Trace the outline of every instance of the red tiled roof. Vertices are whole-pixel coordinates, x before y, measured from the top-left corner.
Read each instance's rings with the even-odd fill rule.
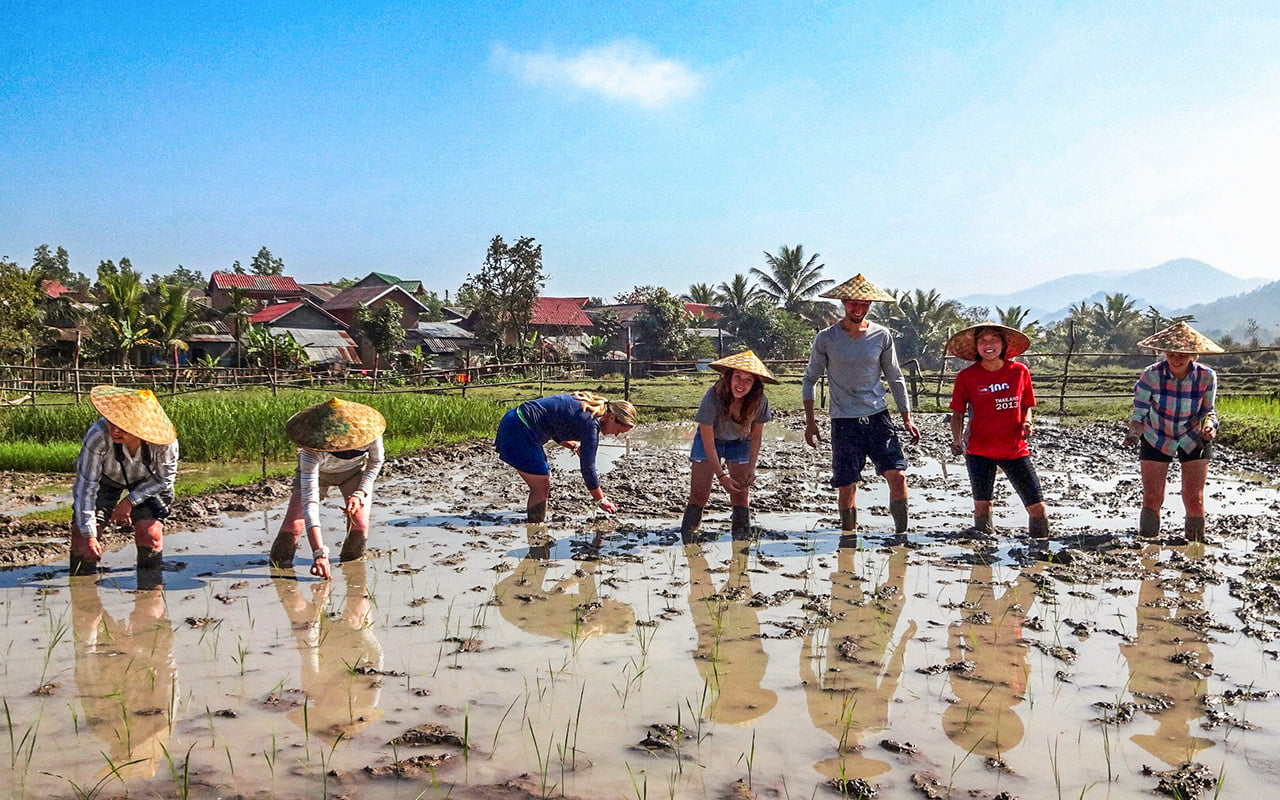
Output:
[[[270,275],[272,276],[218,272],[213,272],[211,276],[211,282],[215,288],[224,289],[234,288],[248,290],[301,293],[302,289],[293,277]]]
[[[593,323],[582,310],[588,298],[562,298],[538,297],[535,303],[530,324],[539,325],[550,325],[584,327],[592,327]]]
[[[719,320],[724,316],[713,307],[708,304],[690,302],[684,304],[685,311],[689,317],[694,318],[701,316],[705,319],[710,320]]]
[[[276,303],[268,305],[251,316],[249,320],[251,324],[261,324],[269,322],[279,318],[301,306],[303,302],[299,301],[298,302]]]

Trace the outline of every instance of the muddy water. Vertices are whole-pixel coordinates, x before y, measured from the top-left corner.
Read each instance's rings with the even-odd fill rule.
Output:
[[[1133,466],[1046,446],[1041,470],[1059,534],[1046,549],[1020,535],[1021,510],[1005,500],[998,511],[999,537],[969,539],[967,487],[961,466],[921,451],[913,458],[913,531],[903,538],[888,533],[884,483],[872,481],[860,493],[864,530],[852,539],[834,531],[825,463],[779,425],[762,461],[758,536],[748,543],[729,540],[726,507],[709,509],[706,541],[686,543],[675,532],[687,431],[673,426],[602,451],[606,485],[627,511],[614,520],[591,510],[571,473],[559,472],[551,524],[531,527],[518,522],[522,495],[483,451],[391,470],[377,497],[371,556],[339,567],[331,584],[297,570],[273,574],[263,558],[283,509],[221,517],[221,525],[169,535],[163,588],[139,589],[128,551],[110,553],[101,577],[69,580],[60,565],[7,572],[0,585],[9,738],[0,740],[0,773],[11,797],[341,797],[724,797],[739,783],[758,797],[839,797],[829,782],[864,780],[884,797],[1148,797],[1166,771],[1194,761],[1233,798],[1266,791],[1280,778],[1280,697],[1274,622],[1264,614],[1247,633],[1229,582],[1269,555],[1262,519],[1276,516],[1277,490],[1264,482],[1211,472],[1210,509],[1219,519],[1207,545],[1134,541],[1128,532],[1136,483]],[[332,498],[324,514],[330,532],[341,522]]]

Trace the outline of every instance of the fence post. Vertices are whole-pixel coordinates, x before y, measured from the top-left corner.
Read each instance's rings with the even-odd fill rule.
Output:
[[[629,401],[630,397],[632,370],[632,331],[630,326],[626,326],[626,368],[624,374],[624,400]]]
[[[919,399],[918,379],[920,370],[918,359],[912,359],[908,362],[909,370],[908,376],[911,398],[911,405],[912,409],[919,409]]]
[[[1068,381],[1069,371],[1069,366],[1075,343],[1074,332],[1074,320],[1069,319],[1067,329],[1067,352],[1064,359],[1062,383],[1061,382],[1059,401],[1059,412],[1065,411],[1065,395]]]

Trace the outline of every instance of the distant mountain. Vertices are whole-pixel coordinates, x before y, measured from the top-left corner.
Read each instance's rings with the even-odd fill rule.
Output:
[[[1031,316],[1046,324],[1065,317],[1070,306],[1083,300],[1094,302],[1108,294],[1123,293],[1136,299],[1139,309],[1151,304],[1165,311],[1185,305],[1188,296],[1194,295],[1212,300],[1251,291],[1267,282],[1262,279],[1242,279],[1227,273],[1199,260],[1185,258],[1168,261],[1153,267],[1136,270],[1073,274],[1048,281],[1020,291],[1007,294],[977,294],[956,298],[967,306],[986,306],[993,316],[997,307],[1004,308],[1016,305],[1032,309]]]
[[[1175,314],[1191,314],[1195,316],[1194,327],[1210,336],[1231,335],[1239,342],[1246,340],[1248,333],[1248,321],[1252,318],[1260,327],[1258,334],[1262,344],[1271,344],[1280,334],[1280,281],[1275,281],[1249,292],[1190,306],[1177,310]]]

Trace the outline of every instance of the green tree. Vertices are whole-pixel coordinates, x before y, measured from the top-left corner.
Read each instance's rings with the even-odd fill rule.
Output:
[[[158,346],[158,342],[150,335],[144,305],[144,291],[140,273],[133,269],[127,258],[122,258],[118,265],[108,260],[101,262],[98,269],[97,295],[98,309],[91,322],[97,349],[115,354],[121,366],[127,366],[133,351],[138,348]]]
[[[1029,337],[1034,338],[1039,334],[1040,328],[1039,320],[1028,320],[1031,310],[1017,304],[1006,309],[996,306],[997,317],[996,321],[1005,326],[1021,331]]]
[[[228,307],[225,313],[225,318],[231,322],[230,326],[237,350],[237,366],[244,366],[244,337],[249,326],[249,320],[257,309],[257,302],[248,296],[244,290],[236,287],[230,287],[228,291]]]
[[[615,302],[621,304],[643,304],[651,302],[653,298],[666,291],[665,289],[649,285],[637,285],[629,290],[615,294]]]
[[[283,260],[275,257],[267,247],[263,245],[251,261],[250,272],[255,275],[266,276],[278,276],[283,275],[285,266]]]
[[[39,295],[39,277],[35,275],[35,269],[27,270],[5,258],[0,258],[0,355],[7,361],[15,357],[21,358],[35,346],[41,327],[41,316],[37,303]]]
[[[150,287],[157,287],[163,284],[175,285],[190,289],[203,290],[209,283],[200,271],[187,268],[180,264],[167,275],[153,274],[148,282]]]
[[[951,332],[962,325],[964,321],[960,316],[958,306],[954,301],[944,300],[936,290],[925,291],[918,289],[911,292],[889,291],[897,299],[897,303],[886,303],[887,324],[898,334],[898,356],[904,361],[917,357],[923,367],[935,367],[941,364],[944,346]]]
[[[466,296],[477,315],[479,333],[497,343],[513,342],[518,346],[520,359],[525,358],[524,343],[529,333],[535,301],[545,285],[542,262],[542,247],[531,237],[522,237],[509,247],[501,236],[494,236],[490,243],[484,264],[474,276],[469,275],[458,296]]]
[[[761,291],[771,299],[775,305],[811,321],[816,325],[826,324],[832,313],[831,304],[813,299],[817,294],[834,284],[834,281],[821,277],[825,264],[819,262],[820,256],[817,252],[806,258],[803,245],[799,244],[794,247],[781,246],[777,254],[764,253],[767,269],[752,268],[750,273],[759,280]]]
[[[1088,322],[1092,335],[1100,346],[1108,350],[1119,351],[1132,349],[1141,336],[1143,315],[1135,308],[1136,300],[1123,293],[1107,294],[1102,301],[1095,302],[1089,311]]]
[[[766,303],[756,303],[746,310],[738,320],[736,333],[739,338],[762,358],[783,359],[801,358],[809,352],[814,338],[813,328],[797,315]]]
[[[377,384],[380,364],[383,357],[390,359],[403,343],[406,333],[403,324],[404,309],[397,304],[389,302],[378,308],[372,309],[361,305],[355,312],[355,320],[357,329],[363,338],[368,341],[374,352],[374,383]]]
[[[720,283],[717,288],[716,304],[724,318],[727,329],[737,334],[739,322],[754,306],[767,301],[767,296],[742,273],[736,273],[730,281]]]
[[[71,270],[69,262],[69,255],[66,249],[60,246],[52,252],[47,244],[42,244],[35,248],[32,264],[33,274],[38,288],[41,280],[54,280],[71,289],[78,291],[88,291],[90,284],[88,278],[82,274]]]
[[[304,365],[310,361],[305,349],[287,334],[272,334],[266,325],[251,325],[246,329],[244,337],[244,354],[247,364],[264,368],[289,369]]]
[[[623,324],[617,311],[613,309],[604,309],[599,311],[592,311],[589,315],[592,320],[597,335],[611,345],[622,331]]]
[[[690,357],[695,351],[694,337],[688,333],[688,320],[683,302],[664,288],[658,288],[653,293],[652,298],[635,319],[636,330],[644,353],[649,359],[664,360],[682,360]]]
[[[695,283],[690,286],[688,292],[684,298],[690,302],[709,305],[714,305],[716,301],[716,291],[710,284],[702,283]]]
[[[174,369],[178,369],[180,352],[188,349],[187,338],[195,333],[212,332],[213,326],[200,319],[204,307],[192,300],[188,286],[162,283],[156,288],[157,310],[150,318],[155,339],[170,352]]]

